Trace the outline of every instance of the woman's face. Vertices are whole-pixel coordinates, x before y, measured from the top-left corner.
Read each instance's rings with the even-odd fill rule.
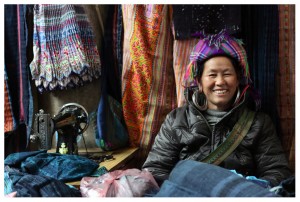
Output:
[[[199,88],[203,91],[206,96],[208,105],[208,109],[219,110],[225,110],[229,108],[232,104],[232,100],[236,92],[239,85],[238,77],[233,65],[228,57],[222,56],[219,56],[211,58],[204,63],[204,69],[201,77],[198,81]]]

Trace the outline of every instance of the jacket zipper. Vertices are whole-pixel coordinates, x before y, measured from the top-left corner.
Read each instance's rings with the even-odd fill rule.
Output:
[[[198,111],[200,115],[196,115],[196,117],[201,116],[202,118],[205,122],[210,130],[212,135],[211,138],[211,150],[210,152],[214,151],[215,147],[214,144],[215,146],[214,140],[215,142],[215,131],[216,125],[222,121],[225,117],[229,116],[232,112],[233,111],[237,108],[243,103],[244,103],[244,100],[241,102],[236,106],[232,109],[231,108],[230,113],[228,113],[223,117],[222,118],[219,122],[215,124],[214,128],[212,129],[207,121],[198,108],[194,106],[194,104],[188,101],[191,106],[197,111]]]

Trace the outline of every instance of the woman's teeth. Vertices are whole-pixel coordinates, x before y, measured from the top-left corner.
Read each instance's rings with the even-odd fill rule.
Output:
[[[224,94],[228,91],[226,90],[215,90],[213,91],[217,94]]]

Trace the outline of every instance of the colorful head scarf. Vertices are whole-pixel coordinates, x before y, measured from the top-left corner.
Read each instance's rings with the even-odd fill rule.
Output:
[[[243,78],[240,84],[247,85],[251,83],[249,68],[247,60],[247,55],[245,50],[243,46],[243,42],[228,35],[224,29],[219,33],[214,35],[210,35],[206,36],[202,35],[200,41],[196,44],[191,53],[190,58],[190,62],[187,68],[186,72],[184,76],[184,82],[183,84],[185,87],[194,86],[196,85],[195,77],[196,76],[197,61],[201,63],[210,58],[214,56],[221,55],[227,55],[237,60],[243,69]]]

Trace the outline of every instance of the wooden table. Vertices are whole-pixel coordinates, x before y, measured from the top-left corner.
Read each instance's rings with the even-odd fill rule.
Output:
[[[124,168],[128,162],[134,158],[137,154],[138,150],[138,148],[124,148],[119,150],[107,152],[101,152],[101,154],[113,155],[114,159],[108,160],[100,163],[99,166],[100,167],[104,166],[108,171],[111,171]],[[74,186],[78,188],[80,185],[80,181],[76,181],[72,182],[66,183]]]

